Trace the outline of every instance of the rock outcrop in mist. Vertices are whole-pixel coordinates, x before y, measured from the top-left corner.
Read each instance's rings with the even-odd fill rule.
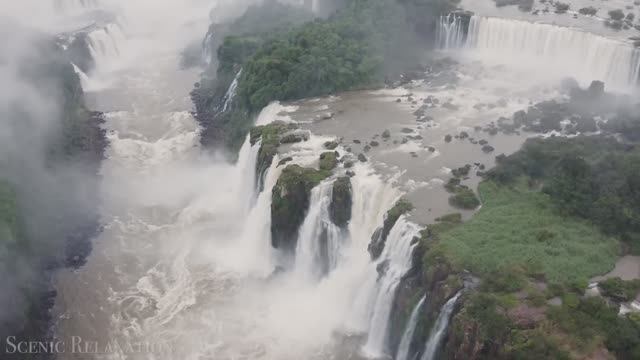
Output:
[[[9,336],[39,339],[45,336],[48,326],[48,310],[56,293],[50,290],[49,278],[51,270],[62,265],[80,266],[90,250],[87,240],[97,229],[97,174],[106,144],[104,132],[100,127],[101,115],[86,109],[83,92],[78,76],[56,43],[55,39],[15,23],[7,22],[0,27],[3,51],[0,55],[0,78],[3,84],[0,97],[0,202],[2,213],[0,219],[0,278],[4,288],[0,295],[0,339]]]

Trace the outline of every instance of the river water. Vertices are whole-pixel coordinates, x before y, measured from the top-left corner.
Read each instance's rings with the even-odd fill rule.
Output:
[[[466,184],[473,186],[480,180],[474,175],[481,165],[491,167],[497,154],[514,152],[530,134],[488,135],[478,129],[537,101],[559,96],[559,77],[544,76],[505,62],[493,62],[462,49],[445,49],[436,56],[454,58],[422,80],[398,89],[347,93],[331,97],[268,106],[256,121],[261,125],[275,120],[296,121],[313,133],[311,140],[285,148],[265,175],[265,191],[256,192],[255,167],[258,145],[244,144],[237,163],[228,163],[224,154],[210,153],[199,146],[199,127],[189,112],[193,109],[188,94],[198,77],[198,69],[180,69],[180,53],[187,43],[200,42],[207,30],[209,1],[191,0],[188,5],[176,2],[120,4],[123,39],[115,44],[117,50],[99,54],[101,67],[84,82],[92,107],[105,112],[105,126],[111,144],[101,170],[101,219],[105,229],[93,242],[94,248],[84,268],[58,272],[55,282],[58,294],[54,311],[56,336],[65,341],[83,341],[80,345],[59,356],[63,359],[272,359],[279,360],[384,358],[388,352],[385,331],[396,286],[410,265],[411,240],[422,228],[414,223],[426,224],[451,211],[443,186],[453,168],[476,163]],[[332,177],[314,191],[312,207],[298,237],[301,256],[290,271],[278,271],[287,261],[270,246],[270,215],[271,191],[282,169],[276,165],[279,159],[291,155],[295,164],[315,166],[325,141],[341,139],[340,154],[364,152],[370,160],[354,166],[352,219],[347,229],[338,230],[328,221],[326,208]],[[411,218],[402,218],[392,232],[382,260],[372,263],[366,247],[386,212],[403,193],[417,206]],[[324,232],[331,231],[331,259],[328,273],[320,275],[315,255],[317,242]],[[464,130],[477,140],[486,139],[496,150],[490,154],[464,138],[445,142],[445,135],[455,135]],[[435,98],[440,103],[425,110],[431,121],[417,123],[413,111]],[[387,258],[391,270],[379,276],[378,265]],[[317,115],[332,112],[331,119],[319,120]],[[380,143],[365,152],[364,146],[372,141]],[[382,140],[383,130],[390,130],[390,139]]]

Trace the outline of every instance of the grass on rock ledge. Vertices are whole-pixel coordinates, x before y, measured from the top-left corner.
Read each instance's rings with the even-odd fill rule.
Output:
[[[492,181],[483,181],[478,188],[484,205],[470,221],[443,232],[440,236],[440,246],[454,264],[478,274],[487,274],[515,267],[526,269],[529,273],[544,274],[545,280],[555,283],[566,283],[586,280],[590,277],[608,272],[613,268],[619,252],[619,242],[613,238],[605,236],[598,228],[580,219],[560,216],[556,210],[549,195],[528,187],[525,180],[521,179],[512,186],[499,185]]]

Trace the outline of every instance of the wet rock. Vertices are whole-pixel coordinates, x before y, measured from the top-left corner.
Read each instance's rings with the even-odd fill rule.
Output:
[[[369,152],[371,150],[371,146],[369,145],[365,145],[365,147],[363,149],[364,152]]]
[[[354,139],[353,142],[355,144],[361,144],[361,141],[357,139]]]
[[[354,165],[353,161],[345,161],[344,163],[344,167],[348,169],[353,167]]]
[[[381,136],[382,136],[382,138],[386,139],[390,138],[391,135],[389,130],[384,130]]]
[[[320,121],[323,120],[328,120],[333,118],[335,114],[331,112],[326,112],[318,115],[316,115],[315,119]]]
[[[337,165],[338,152],[325,152],[320,155],[320,157],[319,166],[320,170],[329,171],[333,170]]]
[[[465,131],[461,131],[463,132],[460,132],[459,137],[460,139],[464,139],[469,138],[469,134]]]
[[[468,164],[464,166],[456,169],[453,169],[452,171],[452,175],[457,178],[465,177],[468,176],[469,173],[471,169],[471,165]]]
[[[361,162],[367,162],[367,158],[363,153],[359,153],[361,154],[358,154],[358,160]]]
[[[333,186],[332,199],[329,208],[330,217],[333,223],[338,226],[344,228],[351,219],[352,195],[352,185],[349,177],[340,177],[334,182]]]
[[[369,144],[371,145],[369,146],[376,147],[380,145],[379,142],[375,141],[371,141]]]
[[[410,128],[406,128],[406,127],[402,129],[401,132],[406,134],[411,133],[415,132],[414,131],[414,130]]]
[[[455,105],[454,104],[450,102],[445,102],[447,103],[442,104],[442,107],[449,110],[454,111],[455,111],[459,110],[459,106]]]
[[[289,162],[293,161],[293,158],[291,157],[287,157],[283,158],[283,159],[279,161],[278,166],[278,167],[286,164]]]
[[[338,147],[338,143],[334,141],[329,141],[325,142],[324,145],[323,145],[325,149],[332,150],[336,149]]]
[[[483,146],[488,144],[488,141],[483,139],[478,142],[480,145],[484,145]]]
[[[489,153],[494,151],[496,149],[490,145],[485,145],[482,147],[482,151],[486,153]]]
[[[272,191],[271,218],[272,222],[271,226],[272,242],[272,246],[290,252],[295,251],[298,230],[304,219],[309,206],[310,196],[311,190],[330,175],[330,171],[317,170],[309,168],[304,168],[297,165],[288,165],[283,171]]]
[[[413,158],[417,158],[418,156],[419,155],[415,152],[411,152],[410,154]]]
[[[436,150],[436,148],[431,146],[429,146],[428,149],[429,152],[434,153]]]
[[[446,135],[445,135],[444,139],[446,143],[450,143],[452,140],[452,136],[448,134]]]
[[[286,144],[297,143],[301,142],[306,141],[309,139],[309,134],[306,132],[295,132],[291,133],[285,134],[281,137],[280,142],[282,144]]]
[[[376,260],[381,255],[386,243],[387,238],[391,230],[395,225],[398,219],[403,215],[413,210],[413,205],[405,199],[400,199],[385,215],[383,226],[375,230],[370,243],[368,246],[368,250],[371,256],[372,260]]]

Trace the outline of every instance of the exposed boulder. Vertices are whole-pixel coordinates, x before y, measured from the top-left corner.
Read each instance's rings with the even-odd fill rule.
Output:
[[[272,243],[272,247],[289,251],[295,251],[298,230],[308,212],[311,190],[330,175],[329,171],[310,169],[312,168],[304,168],[297,165],[288,165],[283,171],[272,191],[271,215],[272,219],[271,227]]]
[[[382,226],[375,231],[368,247],[368,250],[373,260],[377,259],[381,255],[386,243],[387,238],[391,230],[395,225],[398,219],[403,215],[413,210],[413,205],[405,199],[400,199],[394,206],[394,207],[387,212]]]
[[[325,152],[320,155],[319,166],[320,170],[329,171],[333,170],[337,165],[338,161],[337,159],[339,154],[336,152]]]
[[[338,143],[335,141],[328,141],[323,144],[324,148],[328,150],[334,150],[338,147]]]
[[[330,217],[333,223],[338,226],[344,228],[351,219],[352,197],[352,185],[349,177],[341,177],[336,180],[333,185],[332,199],[329,208]]]
[[[270,124],[261,126],[256,126],[250,130],[250,141],[251,145],[254,145],[261,140],[261,146],[258,153],[258,157],[256,165],[256,179],[258,183],[258,189],[262,190],[264,186],[262,181],[264,173],[271,165],[273,159],[277,153],[278,147],[281,142],[283,134],[288,132],[297,128],[297,125],[293,124],[288,124],[281,121],[277,121]]]

